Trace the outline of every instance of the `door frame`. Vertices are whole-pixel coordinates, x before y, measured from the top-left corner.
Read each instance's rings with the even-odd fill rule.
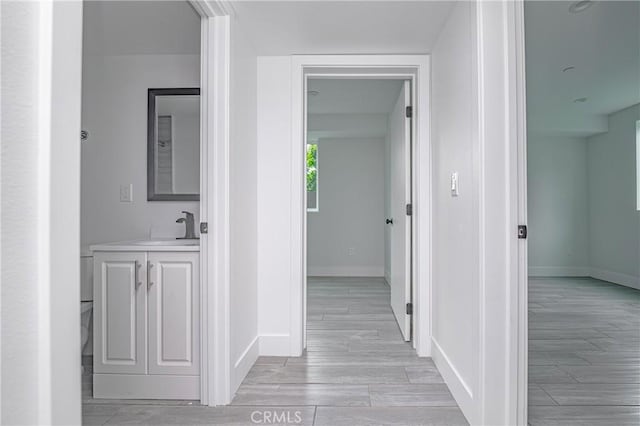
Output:
[[[510,54],[509,84],[513,112],[515,120],[511,120],[509,129],[511,138],[516,141],[516,149],[511,159],[510,175],[513,181],[515,194],[511,195],[512,202],[511,213],[513,229],[520,224],[528,224],[527,158],[526,79],[525,29],[524,12],[524,1],[515,1],[507,5],[508,20],[508,30],[511,34],[507,37]],[[528,425],[528,246],[527,239],[518,239],[514,248],[517,253],[513,258],[511,266],[512,276],[517,284],[517,290],[509,302],[517,324],[510,337],[512,370],[515,377],[516,398],[515,403],[510,405],[516,410],[509,418],[515,418],[519,425]]]
[[[200,340],[200,363],[201,404],[211,406],[230,404],[232,396],[231,384],[230,337],[230,231],[229,170],[230,42],[230,27],[234,9],[229,2],[222,0],[187,0],[201,17],[200,124],[200,222],[208,224],[208,233],[201,233],[200,246]]]
[[[307,237],[304,157],[306,144],[306,82],[309,77],[322,78],[351,78],[364,79],[369,78],[410,79],[412,83],[412,100],[414,108],[414,119],[412,123],[412,201],[413,205],[412,248],[412,302],[414,306],[412,340],[418,356],[431,356],[431,268],[432,254],[431,243],[432,191],[431,187],[430,92],[430,55],[293,55],[291,66],[292,96],[292,124],[291,151],[292,155],[291,182],[291,250],[290,254],[291,264],[290,275],[292,284],[290,291],[291,346],[290,351],[292,355],[301,355],[306,344],[307,262]]]

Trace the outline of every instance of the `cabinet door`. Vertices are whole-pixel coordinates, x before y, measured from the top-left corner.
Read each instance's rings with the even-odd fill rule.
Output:
[[[94,256],[94,367],[95,373],[111,373],[142,374],[146,373],[146,290],[144,284],[146,280],[146,254],[138,252],[97,252]]]
[[[149,311],[149,374],[199,375],[200,346],[199,323],[200,300],[199,277],[199,253],[195,252],[153,252],[148,254],[149,260],[149,276],[148,289]]]

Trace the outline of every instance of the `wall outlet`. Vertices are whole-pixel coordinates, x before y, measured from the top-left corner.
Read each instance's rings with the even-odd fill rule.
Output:
[[[355,255],[355,248],[351,247],[352,248],[348,248],[348,255],[351,256]]]
[[[129,203],[132,202],[132,184],[123,184],[121,185],[120,186],[120,202],[125,202]]]

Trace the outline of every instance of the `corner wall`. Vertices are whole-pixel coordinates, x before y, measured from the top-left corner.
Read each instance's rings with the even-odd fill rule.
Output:
[[[640,215],[636,203],[636,121],[640,120],[640,104],[608,115],[608,132],[586,138],[548,137],[529,135],[528,146],[529,266],[530,276],[566,276],[591,277],[617,284],[640,289]]]
[[[636,162],[636,121],[640,120],[640,103],[610,115],[608,132],[588,138],[589,238],[590,253],[589,258],[591,276],[600,279],[635,288],[640,289],[640,213],[637,209],[636,198],[637,191]]]

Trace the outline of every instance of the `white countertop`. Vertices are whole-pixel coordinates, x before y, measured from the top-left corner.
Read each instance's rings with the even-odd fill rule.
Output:
[[[190,252],[199,251],[200,247],[200,240],[187,239],[170,239],[137,240],[129,241],[94,244],[89,247],[92,252],[99,251],[157,251]]]

